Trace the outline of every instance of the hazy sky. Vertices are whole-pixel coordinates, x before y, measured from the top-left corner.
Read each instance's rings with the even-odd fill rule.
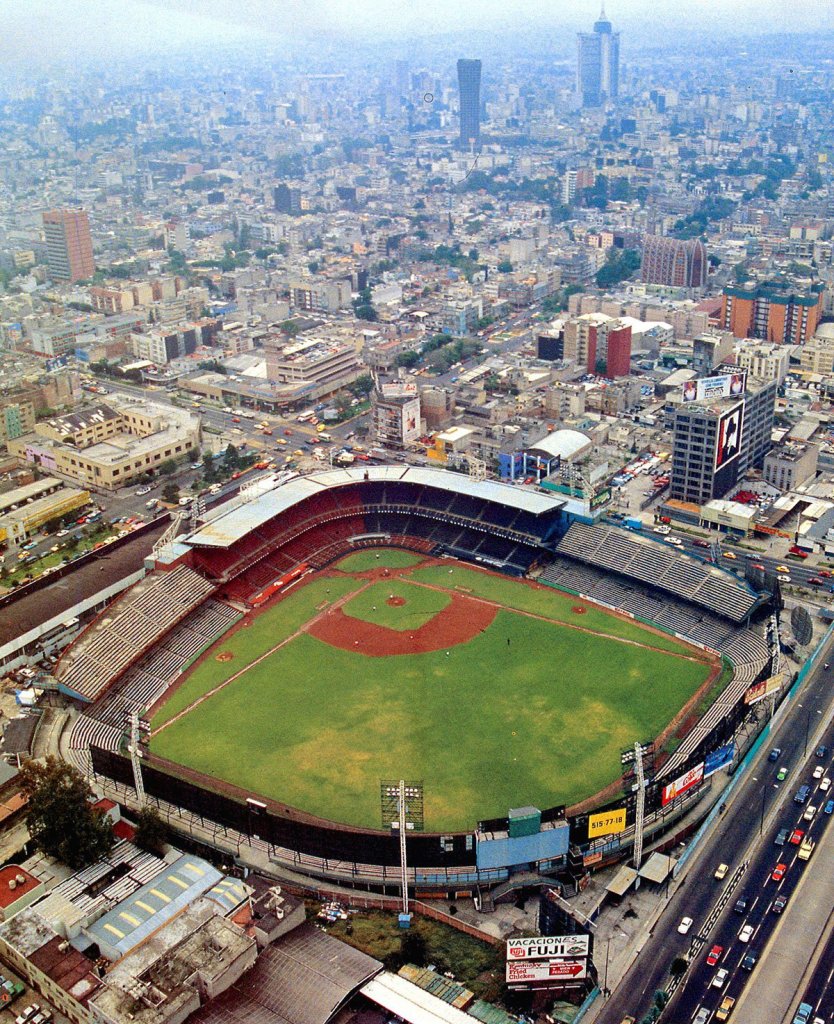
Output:
[[[299,35],[406,38],[474,28],[493,30],[541,26],[575,28],[592,23],[599,11],[599,0],[407,0],[25,0],[0,0],[0,58],[25,62],[69,55],[76,49],[91,54],[170,49],[173,42],[203,44],[213,41],[233,42],[256,38],[272,44]],[[609,18],[636,42],[640,32],[661,39],[675,30],[756,33],[834,28],[830,1],[824,0],[691,0],[608,0],[606,7]]]

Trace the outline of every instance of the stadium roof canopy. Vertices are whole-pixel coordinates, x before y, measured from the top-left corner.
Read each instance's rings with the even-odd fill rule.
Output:
[[[235,507],[223,511],[186,539],[191,545],[224,548],[230,546],[270,520],[297,504],[330,488],[366,482],[404,482],[458,493],[504,505],[537,515],[555,512],[564,507],[564,500],[555,496],[491,481],[479,481],[440,469],[394,465],[332,470],[295,479],[249,501],[242,495]]]

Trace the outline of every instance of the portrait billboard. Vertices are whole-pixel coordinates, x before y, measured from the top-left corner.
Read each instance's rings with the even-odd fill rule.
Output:
[[[746,372],[740,371],[686,382],[683,387],[683,402],[710,401],[730,397],[739,397],[745,393]]]
[[[718,427],[715,464],[716,470],[730,463],[739,456],[741,449],[742,426],[744,405],[740,403],[720,416]]]

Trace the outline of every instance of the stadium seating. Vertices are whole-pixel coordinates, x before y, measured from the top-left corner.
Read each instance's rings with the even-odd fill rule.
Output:
[[[215,587],[187,566],[181,565],[169,572],[153,572],[110,605],[63,655],[55,670],[55,676],[61,686],[83,698],[94,700],[102,693],[134,662],[147,650],[156,644],[175,625],[202,603]]]
[[[118,751],[124,732],[125,716],[136,712],[143,714],[158,701],[184,668],[226,631],[240,618],[240,613],[226,605],[210,599],[198,607],[169,632],[156,647],[125,673],[120,681],[77,719],[70,738],[70,747],[81,751],[92,745]]]
[[[673,548],[651,540],[637,537],[617,528],[574,523],[556,547],[560,554],[646,583],[715,612],[737,623],[742,622],[753,609],[758,599],[755,593],[728,573],[706,565]]]

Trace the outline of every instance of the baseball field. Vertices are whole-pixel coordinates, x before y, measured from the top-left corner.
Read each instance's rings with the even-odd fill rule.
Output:
[[[281,801],[329,819],[362,826],[380,827],[379,786],[380,779],[423,780],[427,829],[441,831],[471,828],[478,819],[504,815],[512,806],[571,804],[600,790],[619,776],[621,749],[658,733],[711,676],[715,666],[706,656],[671,637],[547,587],[529,584],[446,560],[434,560],[398,550],[358,551],[323,573],[314,574],[276,603],[248,616],[209,650],[153,715],[151,752],[256,794]]]

